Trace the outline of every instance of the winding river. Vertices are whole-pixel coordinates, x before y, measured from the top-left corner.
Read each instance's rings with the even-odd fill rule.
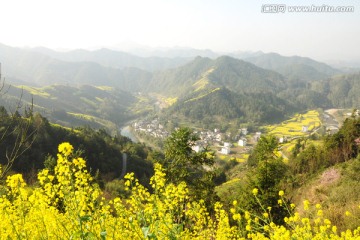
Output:
[[[139,141],[133,133],[132,134],[131,127],[129,125],[121,128],[120,129],[120,134],[129,138],[134,142],[139,142]]]

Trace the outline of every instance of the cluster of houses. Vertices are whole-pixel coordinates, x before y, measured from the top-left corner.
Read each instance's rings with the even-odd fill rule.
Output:
[[[197,152],[201,151],[205,148],[203,147],[209,145],[215,146],[219,148],[219,153],[226,155],[230,154],[230,150],[232,146],[233,145],[229,142],[223,140],[227,137],[228,138],[230,137],[223,133],[221,133],[219,129],[214,129],[213,131],[209,130],[203,131],[196,131],[194,132],[198,134],[200,138],[193,147],[193,150]],[[245,147],[246,147],[248,141],[246,137],[248,134],[248,129],[246,128],[241,128],[238,135],[235,136],[235,139],[230,139],[233,140],[237,140],[238,142],[238,146]],[[258,132],[254,135],[254,141],[258,141],[262,133]],[[250,149],[246,148],[246,152]]]
[[[201,151],[207,146],[214,146],[219,148],[219,153],[226,155],[230,154],[231,143],[226,141],[230,136],[223,133],[218,129],[212,130],[193,131],[196,135],[197,133],[200,139],[200,140],[196,142],[192,149],[197,152]],[[169,136],[169,133],[159,121],[157,118],[152,120],[141,120],[133,123],[132,126],[135,132],[140,132],[158,138],[162,138],[164,139]],[[234,138],[236,139],[230,139],[233,141],[237,141],[239,146],[244,147],[244,151],[248,151],[250,148],[245,148],[248,143],[248,139],[245,137],[249,134],[247,128],[241,128],[238,134]],[[260,139],[261,132],[256,132],[253,136],[253,141],[256,142]]]
[[[165,138],[169,136],[169,132],[165,130],[163,125],[159,123],[159,121],[158,119],[155,119],[151,120],[144,120],[138,121],[133,123],[132,126],[136,133],[137,132],[142,132],[151,136],[158,138]]]

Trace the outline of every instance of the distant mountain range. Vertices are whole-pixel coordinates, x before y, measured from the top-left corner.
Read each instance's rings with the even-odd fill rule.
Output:
[[[97,63],[103,66],[108,67],[123,69],[124,68],[137,68],[148,71],[155,71],[178,67],[178,66],[182,65],[192,59],[192,57],[185,56],[167,57],[141,57],[131,54],[124,52],[111,50],[105,48],[93,51],[83,50],[76,50],[65,52],[57,52],[50,49],[38,47],[38,48],[29,49],[30,51],[40,53],[51,57],[60,60],[70,62],[92,62]]]
[[[139,57],[128,53],[104,49],[94,51],[80,50],[76,50],[68,52],[58,52],[45,48],[22,49],[10,47],[0,44],[0,60],[3,65],[3,72],[6,76],[33,84],[43,85],[47,85],[55,83],[88,84],[109,85],[113,86],[122,85],[124,90],[137,90],[134,86],[129,86],[128,82],[143,85],[145,81],[152,79],[153,71],[158,71],[153,75],[161,77],[164,70],[182,68],[187,64],[187,67],[194,64],[197,60],[191,57],[195,53],[217,57],[215,53],[208,54],[202,50],[196,51],[192,49],[177,49],[177,56],[187,56],[185,57],[168,58],[158,57]],[[289,80],[304,81],[320,80],[331,76],[340,73],[340,71],[320,62],[308,58],[298,57],[286,57],[273,53],[266,54],[261,52],[236,52],[230,55],[236,58],[241,58],[246,61],[252,63],[261,68],[275,71],[281,74]],[[252,70],[249,72],[257,72]]]
[[[222,54],[214,52],[208,49],[203,49],[203,50],[191,48],[178,47],[170,48],[146,48],[141,47],[137,48],[132,48],[124,52],[128,52],[137,56],[144,57],[151,57],[172,58],[191,58],[191,59],[198,56],[210,58],[214,59],[224,54]]]
[[[308,108],[337,106],[352,107],[360,105],[356,90],[358,74],[340,76],[343,72],[328,65],[309,58],[295,56],[287,57],[274,53],[252,52],[235,52],[225,56],[219,56],[210,50],[176,49],[162,57],[142,57],[123,52],[106,49],[102,49],[94,51],[78,50],[67,52],[58,52],[44,48],[23,49],[15,48],[0,44],[0,61],[2,65],[2,75],[6,77],[8,83],[16,86],[4,97],[6,101],[19,97],[21,85],[26,94],[34,96],[35,103],[39,109],[50,112],[50,118],[63,122],[70,123],[76,120],[59,119],[66,113],[68,118],[73,112],[98,118],[97,123],[104,119],[120,125],[140,113],[152,111],[150,106],[161,99],[172,99],[170,108],[163,110],[165,115],[176,115],[183,119],[190,118],[200,121],[206,117],[209,121],[221,119],[241,119],[241,121],[266,122],[281,118],[286,114]],[[194,57],[194,53],[211,57]],[[345,100],[336,100],[340,96]],[[83,120],[89,122],[83,115]]]

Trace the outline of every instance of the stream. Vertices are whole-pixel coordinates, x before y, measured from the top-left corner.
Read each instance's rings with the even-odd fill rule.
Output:
[[[120,133],[121,135],[129,138],[134,142],[137,143],[135,142],[139,142],[139,141],[133,133],[132,134],[131,128],[128,124],[127,126],[123,127],[120,128]]]

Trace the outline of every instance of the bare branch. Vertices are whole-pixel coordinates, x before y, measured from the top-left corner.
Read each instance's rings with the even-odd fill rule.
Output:
[[[7,147],[5,153],[6,162],[2,169],[0,173],[0,179],[6,176],[6,175],[11,169],[16,160],[30,148],[33,144],[36,139],[36,135],[38,131],[39,126],[35,126],[33,124],[32,111],[33,113],[33,96],[31,101],[31,105],[29,108],[29,118],[19,116],[19,111],[23,106],[22,101],[24,93],[24,89],[22,87],[20,97],[16,103],[14,111],[9,110],[11,114],[2,118],[4,125],[0,138],[0,144],[4,142],[8,138],[15,137],[15,141],[11,147]],[[5,85],[5,79],[2,80],[1,67],[1,62],[0,64],[0,96],[6,94],[10,88],[10,84],[4,93]],[[33,126],[35,127],[32,129]]]

